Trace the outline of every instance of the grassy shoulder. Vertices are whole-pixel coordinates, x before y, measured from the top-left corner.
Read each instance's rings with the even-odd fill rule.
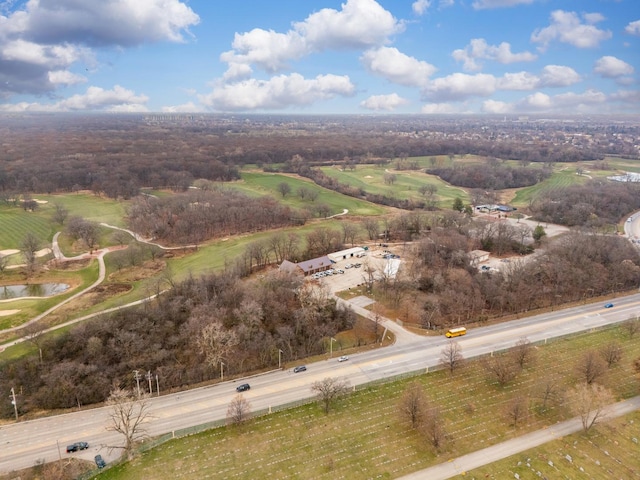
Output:
[[[264,478],[395,478],[572,417],[569,408],[558,400],[542,408],[540,397],[544,382],[551,380],[565,390],[577,382],[575,367],[587,350],[596,349],[612,341],[619,342],[623,350],[622,361],[608,370],[602,381],[618,400],[638,394],[638,382],[631,365],[632,360],[640,355],[640,343],[627,337],[622,327],[614,327],[599,332],[580,335],[537,346],[535,361],[528,366],[510,383],[501,387],[490,377],[480,361],[468,361],[463,368],[452,375],[439,371],[391,382],[360,387],[336,403],[327,416],[316,402],[256,418],[239,427],[221,427],[184,438],[172,440],[143,453],[130,462],[118,465],[96,476],[107,479],[255,478],[257,471]],[[441,411],[447,436],[444,446],[437,450],[398,413],[402,395],[411,382],[419,382],[430,403]],[[508,407],[518,397],[527,398],[527,414],[515,428],[509,418]],[[616,470],[621,473],[610,478],[624,478],[623,470]],[[603,424],[597,431],[608,428]],[[622,441],[614,436],[611,441]]]

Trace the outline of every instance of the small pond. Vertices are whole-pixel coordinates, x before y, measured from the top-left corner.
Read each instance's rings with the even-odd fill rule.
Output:
[[[69,284],[59,283],[43,283],[41,284],[30,284],[14,285],[0,286],[0,300],[15,299],[25,297],[47,297],[62,293],[69,289]]]

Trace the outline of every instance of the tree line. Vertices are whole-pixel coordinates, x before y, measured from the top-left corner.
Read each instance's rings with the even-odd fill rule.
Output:
[[[158,375],[159,387],[162,391],[181,388],[220,377],[222,361],[225,377],[268,368],[277,368],[280,360],[286,362],[325,352],[326,339],[355,326],[355,316],[352,311],[338,307],[332,297],[308,289],[300,276],[272,272],[262,279],[243,281],[229,271],[220,274],[188,279],[157,299],[142,306],[102,316],[95,320],[84,322],[54,337],[44,336],[35,329],[28,337],[41,353],[15,360],[5,360],[1,366],[0,389],[19,392],[18,403],[20,415],[44,409],[71,408],[105,401],[114,387],[130,390],[136,385],[133,371]],[[13,406],[5,401],[0,407],[3,418],[13,416]],[[147,388],[143,379],[143,391]]]

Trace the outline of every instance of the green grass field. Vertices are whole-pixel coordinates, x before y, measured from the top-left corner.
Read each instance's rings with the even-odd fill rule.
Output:
[[[467,478],[489,478],[493,479],[514,478],[517,473],[521,479],[530,478],[544,478],[607,479],[611,478],[630,479],[640,477],[640,462],[638,454],[638,439],[640,439],[640,412],[635,412],[616,419],[612,419],[586,435],[578,433],[547,443],[539,447],[471,471],[465,473]]]
[[[555,380],[567,387],[575,382],[574,367],[586,350],[614,341],[619,341],[624,350],[623,361],[608,371],[604,384],[613,391],[616,398],[626,398],[638,393],[638,380],[633,374],[631,360],[640,356],[640,342],[629,340],[619,326],[598,332],[585,334],[538,346],[536,361],[503,389],[489,379],[479,361],[469,361],[463,369],[452,376],[440,371],[392,382],[361,387],[338,402],[328,416],[314,403],[256,418],[243,427],[222,427],[168,442],[145,452],[132,461],[100,473],[96,479],[151,479],[230,478],[248,479],[259,478],[346,478],[350,479],[395,478],[433,465],[571,417],[568,408],[559,403],[545,413],[534,406],[540,380],[548,374],[551,364]],[[441,409],[449,441],[443,450],[435,451],[422,436],[398,415],[398,403],[405,388],[411,381],[418,381],[426,393],[430,403]],[[611,457],[626,459],[624,466],[609,461],[610,478],[626,478],[627,468],[640,469],[640,456],[626,454],[625,446],[615,431],[607,446]],[[517,428],[512,427],[506,417],[506,407],[515,396],[526,396],[531,402],[528,415]],[[500,475],[509,467],[489,465],[483,471],[496,478],[514,478]],[[593,430],[607,436],[607,427],[603,425]],[[576,435],[581,442],[588,437]]]
[[[350,215],[361,216],[382,215],[387,211],[384,207],[331,191],[321,187],[308,180],[292,176],[269,173],[251,172],[242,172],[242,182],[224,183],[225,187],[237,190],[249,196],[261,196],[268,195],[272,196],[285,205],[300,209],[311,208],[315,205],[326,204],[331,208],[331,215],[340,213],[347,208]],[[301,199],[297,192],[301,187],[317,193],[319,197],[314,201]],[[278,185],[284,182],[290,186],[291,192],[284,197],[278,192]]]
[[[401,200],[413,199],[417,201],[424,199],[419,190],[420,186],[430,184],[436,186],[437,205],[442,208],[450,208],[454,198],[461,197],[464,202],[468,203],[469,199],[464,189],[450,185],[436,177],[424,173],[420,171],[411,171],[407,170],[395,171],[391,165],[386,168],[373,166],[358,166],[354,171],[348,170],[344,171],[337,167],[323,167],[322,170],[326,175],[336,179],[342,183],[357,187],[369,193],[383,195]],[[384,173],[393,173],[396,177],[396,181],[392,184],[384,184]]]

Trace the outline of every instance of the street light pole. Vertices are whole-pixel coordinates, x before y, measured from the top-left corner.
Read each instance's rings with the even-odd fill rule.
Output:
[[[137,393],[139,399],[141,393],[140,390],[140,374],[138,370],[134,370],[134,377],[136,381],[137,387]]]
[[[14,407],[14,409],[16,421],[18,420],[18,416],[17,403],[15,393],[15,391],[13,387],[11,389],[11,402]]]
[[[333,352],[332,346],[334,341],[336,342],[338,341],[334,338],[332,336],[330,339],[330,358],[332,358],[332,350]]]

